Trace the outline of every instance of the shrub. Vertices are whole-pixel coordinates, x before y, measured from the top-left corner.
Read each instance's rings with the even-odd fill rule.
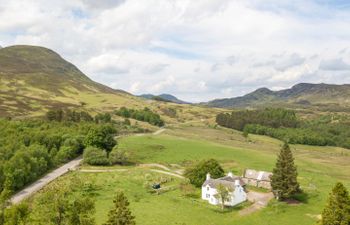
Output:
[[[109,163],[109,161],[107,157],[107,153],[105,150],[95,147],[89,146],[91,147],[87,147],[84,151],[83,158],[84,162],[90,165],[108,165]]]
[[[128,155],[126,151],[121,149],[119,149],[115,147],[111,152],[109,155],[109,160],[111,164],[125,164],[128,160]]]
[[[217,161],[213,159],[209,159],[209,160],[202,161],[189,168],[186,168],[184,175],[189,179],[190,183],[197,187],[201,187],[204,182],[206,178],[206,173],[210,173],[211,177],[214,178],[218,178],[224,176],[224,171],[220,165]]]
[[[71,159],[75,158],[78,155],[76,149],[73,148],[69,146],[62,146],[58,152],[55,157],[55,163],[58,164],[66,162]]]
[[[194,198],[199,197],[196,195],[198,195],[194,186],[187,182],[182,182],[184,183],[180,183],[179,188],[184,196],[188,197],[192,197]]]

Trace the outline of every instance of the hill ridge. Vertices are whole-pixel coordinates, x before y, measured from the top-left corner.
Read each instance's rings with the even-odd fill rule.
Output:
[[[313,105],[317,106],[322,105],[334,105],[350,107],[350,84],[337,84],[315,83],[298,83],[290,88],[274,91],[265,87],[259,88],[254,91],[242,96],[230,98],[216,99],[201,104],[212,107],[227,108],[235,108],[256,107],[270,105],[279,105],[279,104],[292,106],[293,105],[305,106],[308,105]]]

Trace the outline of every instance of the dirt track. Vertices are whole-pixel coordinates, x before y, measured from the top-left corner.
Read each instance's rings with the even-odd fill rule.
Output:
[[[247,194],[247,200],[254,203],[250,206],[240,211],[239,214],[243,216],[244,215],[248,215],[265,207],[266,207],[269,201],[274,198],[273,194],[271,192],[267,193],[263,193],[251,191],[250,190]]]

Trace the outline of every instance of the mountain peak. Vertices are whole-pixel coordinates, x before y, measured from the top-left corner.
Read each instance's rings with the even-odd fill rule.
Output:
[[[172,102],[180,104],[191,104],[188,102],[186,102],[179,99],[173,95],[169,94],[166,94],[164,93],[159,95],[147,94],[143,94],[138,96],[146,99],[160,100],[163,99],[163,100]]]
[[[230,108],[239,107],[259,107],[273,106],[290,105],[294,107],[301,102],[308,102],[308,104],[316,106],[331,104],[335,104],[343,107],[345,103],[350,105],[349,99],[350,97],[350,85],[340,85],[320,83],[319,84],[305,83],[299,83],[288,89],[273,91],[267,88],[260,88],[246,95],[239,97],[224,99],[219,99],[208,102],[206,105],[214,107]]]
[[[258,94],[268,94],[266,95],[273,93],[273,91],[265,87],[261,88],[260,88],[256,90],[253,92],[251,93]]]

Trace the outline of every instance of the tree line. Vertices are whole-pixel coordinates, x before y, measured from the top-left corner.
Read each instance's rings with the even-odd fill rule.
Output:
[[[321,146],[336,146],[350,148],[350,125],[349,121],[333,122],[334,121],[339,121],[342,119],[336,120],[331,115],[325,116],[311,120],[302,120],[297,117],[295,111],[284,109],[273,109],[269,108],[267,109],[253,110],[235,111],[231,113],[222,113],[217,115],[216,120],[217,124],[226,127],[242,131],[246,134],[253,134],[266,135],[293,144],[301,144]]]
[[[150,110],[149,108],[145,107],[144,109],[140,110],[134,109],[130,109],[125,107],[121,107],[121,108],[115,111],[115,114],[122,117],[127,118],[132,118],[141,121],[147,122],[153,125],[161,127],[165,124],[163,120],[161,119],[160,115]]]
[[[285,127],[295,127],[298,125],[298,121],[296,115],[294,111],[285,109],[277,108],[265,108],[267,109],[251,110],[234,111],[231,113],[221,113],[217,115],[216,120],[217,123],[222,126],[242,131],[247,124],[258,124],[274,128]]]
[[[99,113],[93,117],[92,115],[85,111],[80,111],[65,109],[67,110],[59,109],[50,109],[46,114],[46,119],[50,121],[54,121],[61,122],[65,121],[72,122],[93,122],[93,121],[97,123],[108,123],[112,121],[112,118],[110,113]]]
[[[93,147],[111,150],[118,143],[114,140],[117,130],[113,124],[97,124],[94,122],[63,122],[39,120],[35,119],[19,121],[11,121],[0,118],[0,129],[3,133],[0,137],[0,188],[1,196],[8,196],[13,192],[18,190],[37,179],[48,171],[76,157],[83,152],[86,147]]]

